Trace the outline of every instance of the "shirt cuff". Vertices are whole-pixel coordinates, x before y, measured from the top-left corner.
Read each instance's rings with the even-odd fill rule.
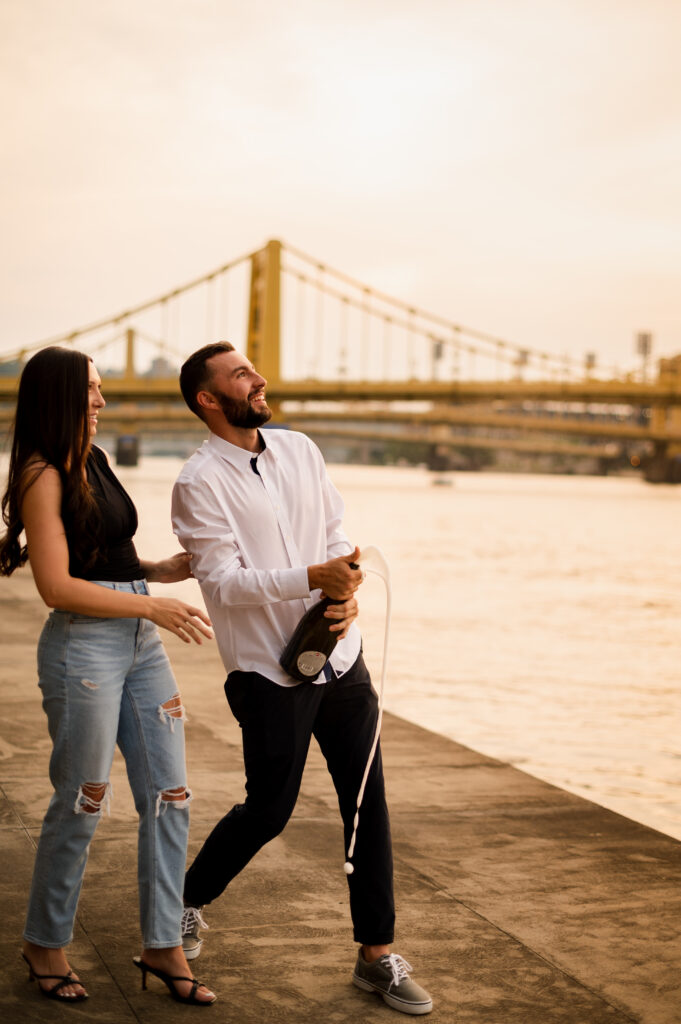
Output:
[[[308,580],[307,566],[282,570],[280,574],[280,583],[282,596],[282,600],[287,600],[301,598],[308,598],[311,593]]]

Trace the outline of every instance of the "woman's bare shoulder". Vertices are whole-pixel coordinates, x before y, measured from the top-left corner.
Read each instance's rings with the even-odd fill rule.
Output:
[[[28,459],[21,474],[20,483],[22,495],[25,495],[28,490],[37,487],[40,491],[57,488],[61,491],[61,477],[55,466],[38,454]]]

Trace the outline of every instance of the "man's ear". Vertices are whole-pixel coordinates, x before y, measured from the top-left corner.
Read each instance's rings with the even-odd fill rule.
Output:
[[[217,399],[209,392],[205,390],[202,390],[197,393],[196,398],[197,404],[202,408],[212,410],[219,409],[220,405]]]

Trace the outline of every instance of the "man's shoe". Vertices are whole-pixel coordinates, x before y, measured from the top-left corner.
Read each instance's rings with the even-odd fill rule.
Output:
[[[203,941],[199,936],[199,930],[209,928],[202,916],[203,907],[185,906],[181,921],[182,945],[185,956],[188,961],[197,958],[200,953]]]
[[[388,1005],[395,1009],[408,1014],[417,1015],[429,1013],[432,1009],[432,1000],[429,994],[409,977],[412,967],[398,954],[386,954],[370,964],[366,961],[360,949],[352,981],[358,987],[367,991],[377,991]]]

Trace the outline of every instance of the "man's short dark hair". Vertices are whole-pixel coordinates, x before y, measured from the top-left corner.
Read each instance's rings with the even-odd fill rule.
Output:
[[[230,342],[218,342],[203,347],[192,354],[181,367],[180,376],[180,386],[183,397],[190,410],[201,419],[204,420],[203,411],[199,405],[196,398],[199,391],[209,386],[212,375],[207,363],[211,358],[221,353],[235,351],[235,347]]]

